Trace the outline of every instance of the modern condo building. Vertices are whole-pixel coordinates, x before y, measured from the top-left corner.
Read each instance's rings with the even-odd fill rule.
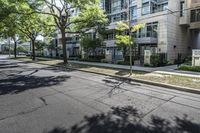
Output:
[[[119,47],[114,43],[116,42],[115,35],[119,33],[115,30],[117,26],[116,23],[120,21],[126,21],[130,18],[132,27],[136,24],[146,23],[146,27],[131,35],[135,37],[136,49],[133,50],[134,56],[138,64],[144,64],[144,50],[150,50],[154,53],[162,53],[166,55],[166,59],[172,63],[179,59],[183,58],[191,54],[192,49],[200,49],[200,0],[101,0],[101,7],[107,12],[110,23],[108,27],[107,26],[107,31],[104,37],[105,47],[101,48],[106,57],[108,54],[111,58],[106,58],[111,61],[122,60],[128,55],[128,49],[126,55],[123,54],[123,49]],[[79,38],[78,34],[73,36],[68,36],[66,42],[70,56],[81,55],[81,50],[79,42]],[[130,16],[128,18],[127,14],[128,7]],[[127,1],[129,2],[128,6],[127,8]]]

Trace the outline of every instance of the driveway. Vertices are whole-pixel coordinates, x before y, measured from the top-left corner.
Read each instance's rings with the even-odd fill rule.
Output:
[[[147,133],[151,132],[162,133],[200,133],[200,95],[173,90],[165,88],[148,85],[120,79],[112,77],[95,74],[65,69],[64,68],[17,61],[0,58],[0,133],[135,133]]]

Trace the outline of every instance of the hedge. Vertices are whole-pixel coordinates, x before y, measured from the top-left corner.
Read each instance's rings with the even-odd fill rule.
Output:
[[[194,66],[184,65],[180,65],[178,68],[178,70],[191,71],[196,72],[200,72],[200,66]]]

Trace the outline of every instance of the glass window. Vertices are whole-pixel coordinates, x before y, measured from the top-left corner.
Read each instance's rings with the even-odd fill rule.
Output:
[[[121,0],[112,0],[111,3],[112,1],[111,6],[111,12],[114,12],[122,10],[121,9]]]
[[[191,22],[200,22],[200,9],[195,9],[197,10],[192,10],[191,13]]]
[[[131,7],[130,13],[131,17],[131,20],[135,20],[137,17],[137,6],[133,6],[135,7]]]
[[[184,16],[184,7],[185,3],[186,2],[182,1],[180,3],[180,15],[181,17]]]
[[[150,37],[157,38],[157,34],[158,22],[155,22],[151,23],[147,23],[145,28],[139,30],[139,32],[138,37],[141,38],[146,37]]]
[[[197,11],[193,10],[191,12],[191,22],[195,22],[195,15],[196,17],[195,12]]]
[[[150,12],[150,7],[149,2],[145,2],[147,3],[143,3],[142,6],[142,13],[143,15],[151,13]]]

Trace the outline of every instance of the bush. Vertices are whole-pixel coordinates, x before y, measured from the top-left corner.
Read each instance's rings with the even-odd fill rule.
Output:
[[[104,59],[102,59],[101,62],[104,63],[108,63],[110,62]]]
[[[151,64],[144,64],[145,67],[153,67],[153,65]]]
[[[194,66],[184,65],[180,65],[178,68],[179,70],[190,71],[196,72],[200,72],[200,66]]]
[[[85,58],[87,59],[81,59],[78,61],[82,61],[93,62],[101,62],[101,60],[89,58]]]
[[[89,59],[93,59],[100,60],[105,59],[105,56],[103,55],[104,56],[98,55],[94,56],[88,56]]]
[[[154,54],[152,55],[151,56],[150,61],[152,66],[155,67],[157,67],[161,65],[160,58],[159,54]]]
[[[192,58],[193,57],[189,56],[185,58],[183,62],[185,62],[182,64],[186,65],[190,65],[191,67],[192,63]]]
[[[122,65],[130,65],[130,62],[126,61],[118,61],[117,64]]]

